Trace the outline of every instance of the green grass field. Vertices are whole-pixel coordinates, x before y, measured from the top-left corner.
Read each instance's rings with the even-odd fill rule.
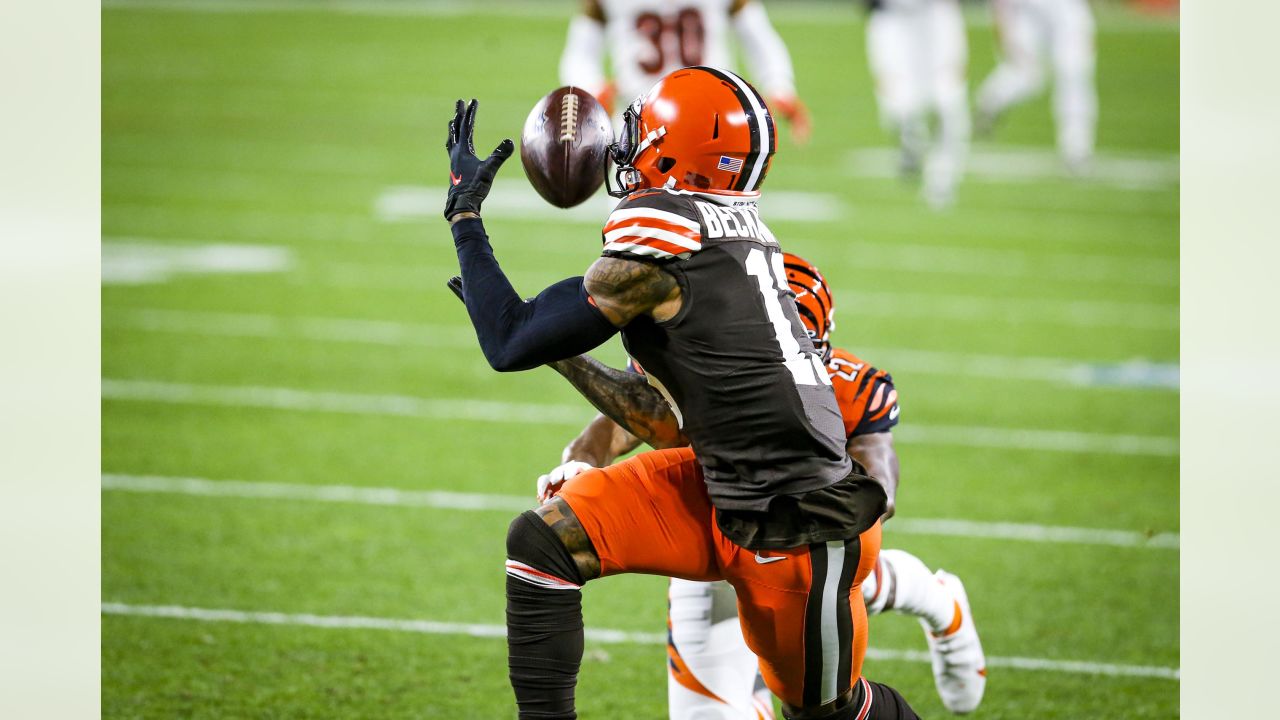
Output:
[[[479,147],[518,133],[528,108],[554,85],[570,2],[503,4],[477,15],[462,5],[313,12],[278,3],[273,11],[109,2],[103,12],[103,716],[112,717],[514,718],[501,626],[505,525],[591,411],[551,370],[499,376],[486,367],[461,309],[443,285],[457,264],[443,220],[444,131],[455,97],[480,97]],[[786,247],[815,261],[835,284],[840,309],[835,340],[894,373],[904,408],[898,433],[904,484],[884,541],[965,578],[991,665],[986,700],[974,718],[1164,718],[1178,716],[1178,86],[1177,26],[1109,11],[1099,19],[1099,160],[1092,180],[1066,179],[1055,170],[1048,98],[1015,110],[993,140],[975,144],[974,170],[952,211],[927,212],[913,187],[879,176],[869,157],[892,142],[877,126],[859,14],[847,3],[773,8],[816,124],[810,146],[781,143],[761,209]],[[589,637],[578,700],[583,718],[665,718],[664,579],[634,576],[594,582],[584,594],[588,628],[625,631],[620,638]],[[519,204],[531,193],[516,162],[502,170],[487,224],[502,262],[523,293],[582,270],[597,253],[601,205],[566,215]],[[924,717],[943,717],[915,621],[895,615],[874,618],[867,675],[900,688]],[[994,66],[992,29],[970,26],[971,83]],[[617,344],[599,354],[622,363]]]

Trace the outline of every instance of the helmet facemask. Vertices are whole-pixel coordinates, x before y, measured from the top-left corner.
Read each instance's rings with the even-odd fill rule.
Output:
[[[609,145],[605,160],[606,168],[605,176],[607,193],[614,197],[624,197],[638,188],[641,177],[633,166],[639,137],[639,116],[642,109],[642,99],[638,98],[626,108],[623,114],[623,126],[618,138],[615,142]],[[616,190],[609,181],[611,174],[618,186]],[[614,167],[608,167],[611,161]]]
[[[618,140],[610,145],[606,154],[606,191],[611,196],[621,198],[644,187],[644,177],[635,167],[635,162],[638,156],[647,149],[658,143],[666,133],[666,126],[661,126],[641,138],[641,114],[644,108],[643,97],[637,99],[623,112],[623,127]],[[611,161],[614,166],[611,173],[608,165]],[[617,186],[609,182],[611,175]]]

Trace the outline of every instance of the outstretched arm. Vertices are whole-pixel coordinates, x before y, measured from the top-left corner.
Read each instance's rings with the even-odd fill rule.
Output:
[[[860,435],[856,435],[850,438],[847,444],[847,451],[852,458],[864,467],[868,474],[880,481],[886,490],[887,498],[887,508],[883,519],[887,520],[895,514],[895,501],[899,480],[899,460],[893,445],[893,438],[890,430]]]
[[[564,449],[561,462],[582,462],[595,467],[604,467],[611,464],[619,457],[632,451],[641,444],[640,440],[603,414],[599,414],[590,422],[583,429]]]
[[[601,258],[589,270],[586,278],[569,278],[547,288],[529,302],[521,299],[499,266],[480,217],[481,204],[487,196],[497,170],[515,148],[507,139],[483,162],[474,155],[473,138],[477,101],[467,104],[459,100],[446,144],[450,154],[451,187],[446,202],[445,217],[450,223],[461,270],[463,298],[482,349],[491,366],[500,371],[522,370],[576,356],[601,344],[638,315],[649,314],[660,320],[675,314],[680,305],[679,289],[674,277],[654,265],[625,259]]]
[[[680,447],[688,444],[670,408],[659,392],[649,385],[642,375],[611,368],[586,355],[576,357],[550,364],[554,369],[562,375],[602,414],[639,440],[657,449]]]

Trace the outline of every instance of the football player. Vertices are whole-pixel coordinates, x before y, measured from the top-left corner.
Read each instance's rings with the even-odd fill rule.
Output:
[[[758,663],[743,641],[732,588],[725,582],[703,583],[672,579],[669,590],[668,699],[670,720],[767,720],[772,717],[772,701],[764,684],[756,682]],[[900,550],[885,549],[861,589],[870,615],[891,609],[920,618],[933,658],[934,680],[945,707],[958,714],[975,710],[985,691],[985,659],[963,585],[954,575],[940,571],[934,576],[917,557]],[[796,255],[783,254],[788,282],[795,295],[800,317],[817,351],[822,354],[839,402],[851,456],[872,475],[885,479],[890,488],[898,484],[898,463],[890,430],[899,420],[897,394],[891,377],[845,350],[830,346],[830,332],[834,325],[834,297],[819,269]],[[640,445],[640,439],[603,414],[598,416],[564,449],[562,464],[538,479],[538,499],[542,503],[554,495],[562,482],[594,467],[604,467]],[[600,384],[581,382],[595,372],[592,360],[556,362],[553,366],[590,392],[599,392]],[[654,426],[666,423],[668,435],[676,432],[674,417],[669,410],[654,418],[628,412],[626,420],[641,423],[640,435],[662,435]]]
[[[482,162],[471,145],[477,104],[459,101],[448,139],[451,180],[445,207],[461,269],[460,291],[486,360],[499,371],[517,371],[579,356],[620,332],[629,354],[646,370],[647,401],[657,408],[665,402],[676,419],[680,437],[641,438],[657,449],[574,477],[550,501],[518,516],[508,529],[506,597],[510,676],[521,718],[575,718],[574,695],[584,642],[580,587],[589,580],[630,571],[700,581],[727,580],[737,592],[739,621],[768,688],[781,699],[786,718],[811,719],[918,718],[898,691],[862,676],[868,626],[860,586],[874,570],[889,489],[849,459],[838,403],[827,371],[800,321],[786,277],[781,248],[755,205],[776,148],[776,129],[763,97],[737,74],[698,66],[672,72],[624,112],[624,131],[610,149],[620,202],[604,223],[602,256],[580,277],[566,278],[526,301],[515,291],[496,261],[480,213],[498,168],[515,150],[507,139]]]
[[[900,170],[907,178],[916,175],[923,165],[925,199],[932,207],[941,208],[953,203],[968,149],[970,130],[966,74],[968,52],[964,21],[958,0],[865,0],[869,11],[867,26],[867,51],[882,123],[898,136],[900,148]],[[937,137],[931,140],[930,118],[936,114],[938,121]]]
[[[806,142],[812,128],[807,110],[796,95],[792,64],[787,47],[770,22],[760,0],[584,0],[581,12],[572,18],[559,68],[561,84],[579,86],[594,94],[612,115],[614,98],[621,96],[626,103],[639,96],[672,70],[688,66],[734,67],[727,36],[732,26],[757,87],[763,89],[771,110],[788,121],[794,138],[800,143]],[[610,47],[614,82],[610,84],[604,73],[605,44]]]
[[[996,25],[1002,50],[1000,62],[983,83],[977,95],[979,132],[988,133],[1006,110],[1040,92],[1045,83],[1044,62],[1046,55],[1054,74],[1053,108],[1059,153],[1069,170],[1078,173],[1086,173],[1093,154],[1096,128],[1097,99],[1094,81],[1096,58],[1094,42],[1095,22],[1087,0],[993,0]]]

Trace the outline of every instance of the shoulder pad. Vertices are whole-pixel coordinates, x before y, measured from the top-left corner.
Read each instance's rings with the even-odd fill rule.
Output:
[[[611,257],[628,257],[655,260],[687,259],[702,248],[702,231],[697,212],[686,197],[658,189],[633,193],[623,200],[610,215],[603,229],[604,255]]]

